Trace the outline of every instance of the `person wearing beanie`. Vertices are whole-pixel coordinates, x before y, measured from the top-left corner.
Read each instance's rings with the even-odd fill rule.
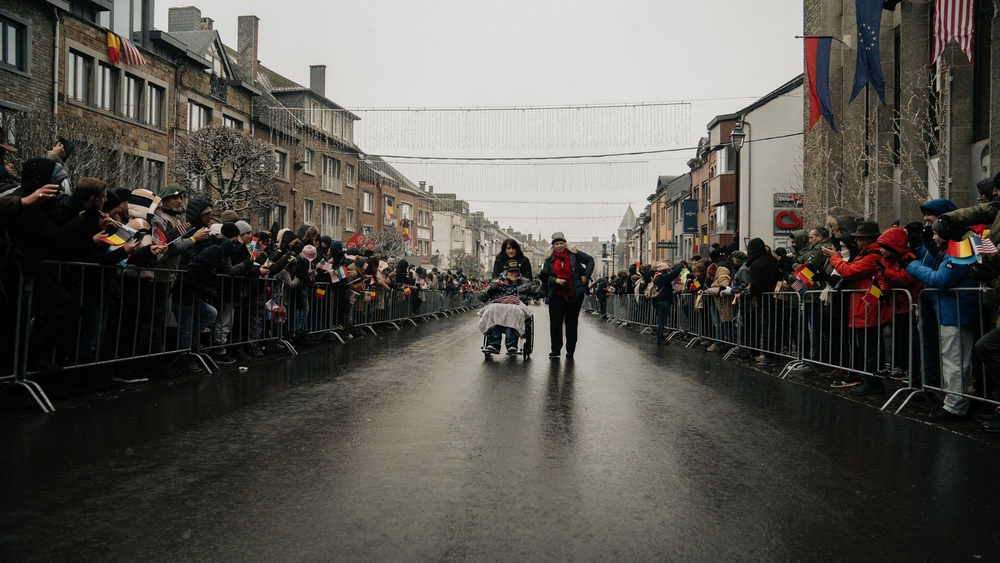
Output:
[[[238,213],[232,210],[227,209],[222,212],[219,218],[220,222],[227,223],[235,223],[240,220]]]
[[[241,235],[252,234],[252,228],[250,224],[246,221],[242,220],[238,220],[234,223],[239,230],[239,234]]]
[[[977,198],[977,202],[981,204],[984,203],[991,203],[995,198],[994,178],[987,178],[977,183],[977,189],[978,193]]]
[[[550,320],[550,331],[551,349],[549,357],[558,360],[563,348],[563,330],[565,325],[565,346],[568,359],[572,359],[577,346],[579,313],[595,266],[593,258],[589,255],[568,244],[565,235],[561,232],[556,232],[551,236],[552,244],[547,253],[539,274],[539,278],[545,288],[542,293],[547,294]]]
[[[227,222],[221,225],[221,236],[227,240],[232,240],[240,235],[240,230],[236,224]]]

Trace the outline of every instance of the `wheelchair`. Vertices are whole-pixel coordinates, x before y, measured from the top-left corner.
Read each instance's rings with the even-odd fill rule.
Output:
[[[518,342],[519,346],[517,350],[516,354],[505,352],[501,350],[495,352],[487,350],[488,333],[483,334],[483,342],[481,350],[484,354],[485,359],[489,360],[490,356],[503,354],[512,356],[521,355],[525,361],[529,358],[533,350],[534,328],[533,330],[534,319],[533,315],[525,317],[525,326],[524,333],[520,335]]]

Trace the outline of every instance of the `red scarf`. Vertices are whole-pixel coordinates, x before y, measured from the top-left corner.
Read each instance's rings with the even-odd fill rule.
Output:
[[[569,302],[575,300],[575,293],[573,288],[571,262],[568,251],[562,253],[553,253],[552,271],[554,276],[561,279],[567,280],[566,285],[556,285],[556,293],[560,295]]]

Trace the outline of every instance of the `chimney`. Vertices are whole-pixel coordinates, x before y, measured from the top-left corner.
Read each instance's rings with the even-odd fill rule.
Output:
[[[326,65],[310,65],[310,88],[313,92],[322,97],[325,97],[326,71]]]
[[[258,64],[258,37],[259,17],[252,15],[238,17],[238,64],[242,78],[251,84],[257,84]]]
[[[207,17],[203,17],[200,21],[200,29],[205,30],[214,30],[214,20]]]
[[[426,182],[427,181],[420,181],[419,183],[420,187],[420,191],[425,192],[427,191]]]
[[[430,193],[434,193],[433,191],[434,187],[431,185],[432,186],[428,186],[428,192]]]
[[[145,49],[151,49],[151,30],[153,29],[154,15],[154,0],[142,0],[141,5],[140,41],[140,43]]]
[[[191,6],[185,7],[170,7],[168,13],[168,32],[183,32],[200,30],[202,21],[201,12],[199,8]]]

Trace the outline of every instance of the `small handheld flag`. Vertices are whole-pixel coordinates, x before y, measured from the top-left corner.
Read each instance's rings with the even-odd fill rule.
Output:
[[[409,295],[411,295],[412,291],[410,287],[408,286],[406,287],[404,287],[404,294],[408,296]]]
[[[806,285],[800,278],[795,278],[790,286],[792,290],[800,294],[801,295],[805,293],[807,289]]]
[[[866,293],[862,297],[863,301],[870,306],[874,306],[878,304],[878,302],[882,295],[882,292],[878,285],[873,282]]]
[[[314,297],[318,299],[322,299],[325,295],[326,291],[325,289],[321,287],[317,287],[314,293]]]
[[[969,238],[976,256],[977,255],[997,254],[998,250],[994,243],[989,238],[974,236]]]
[[[248,246],[248,250],[250,254],[252,259],[256,259],[259,249],[259,241],[257,237],[253,237],[250,242]]]
[[[807,264],[803,264],[794,271],[794,277],[802,282],[807,288],[812,288],[814,284],[813,279],[815,274],[810,269]]]
[[[136,235],[136,231],[125,225],[121,225],[114,234],[99,239],[111,246],[120,246],[125,244]]]

